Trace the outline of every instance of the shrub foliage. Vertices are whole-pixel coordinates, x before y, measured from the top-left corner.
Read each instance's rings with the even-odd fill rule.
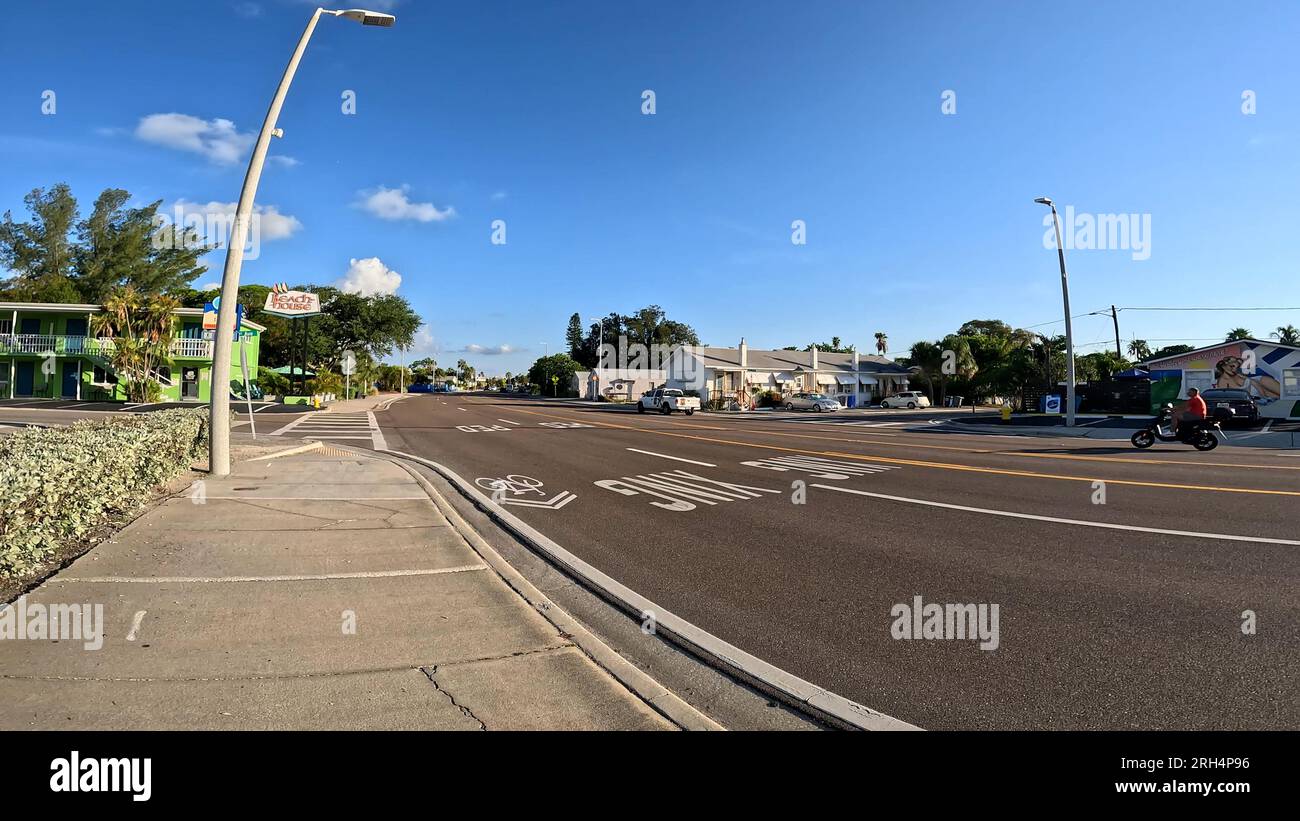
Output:
[[[0,578],[22,577],[55,555],[58,548],[78,540],[111,516],[136,509],[161,484],[180,474],[207,445],[208,422],[207,409],[173,409],[98,422],[80,422],[65,428],[23,430],[0,439]]]

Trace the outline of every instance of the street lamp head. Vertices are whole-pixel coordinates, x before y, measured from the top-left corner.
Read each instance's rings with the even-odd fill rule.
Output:
[[[395,16],[388,14],[362,9],[347,9],[349,10],[333,11],[329,13],[356,21],[368,26],[391,27],[395,24]]]
[[[1034,200],[1035,203],[1044,205],[1050,207],[1053,205],[1053,201],[1047,197],[1039,197]]]

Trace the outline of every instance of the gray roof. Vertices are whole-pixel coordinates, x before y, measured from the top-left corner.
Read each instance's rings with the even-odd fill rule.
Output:
[[[747,352],[747,369],[754,371],[812,371],[810,351],[768,350],[749,348]],[[694,347],[692,351],[701,358],[706,367],[740,369],[740,352],[738,348]],[[906,375],[910,373],[908,369],[883,356],[859,354],[859,372]],[[818,352],[818,366],[816,371],[853,373],[853,354]]]

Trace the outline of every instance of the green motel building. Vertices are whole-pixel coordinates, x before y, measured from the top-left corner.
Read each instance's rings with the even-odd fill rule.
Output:
[[[69,399],[88,401],[125,401],[124,376],[117,373],[112,363],[113,340],[92,336],[91,317],[103,311],[100,305],[0,302],[0,398]],[[211,398],[211,374],[214,342],[203,337],[203,309],[184,308],[174,311],[174,336],[169,356],[150,375],[162,388],[162,401],[203,403]],[[250,377],[256,376],[260,339],[265,327],[244,319],[232,352],[231,387],[242,395],[240,348],[246,353]]]

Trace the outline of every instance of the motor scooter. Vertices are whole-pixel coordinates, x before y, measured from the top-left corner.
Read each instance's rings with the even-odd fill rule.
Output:
[[[1175,434],[1172,429],[1174,410],[1172,403],[1167,403],[1161,408],[1161,412],[1143,428],[1132,435],[1131,442],[1136,448],[1143,449],[1151,447],[1156,441],[1169,442],[1179,442],[1191,445],[1200,451],[1211,451],[1219,445],[1218,435],[1221,430],[1223,422],[1231,418],[1235,413],[1229,408],[1217,408],[1213,416],[1198,420],[1183,420]]]

